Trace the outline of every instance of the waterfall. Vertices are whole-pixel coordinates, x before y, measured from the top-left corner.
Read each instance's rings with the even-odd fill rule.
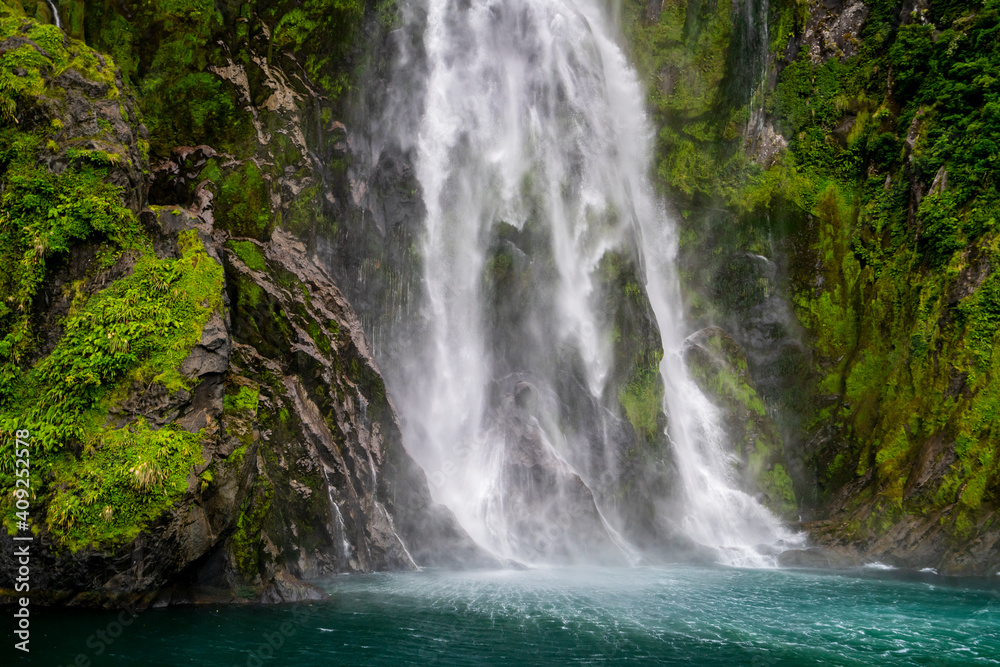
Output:
[[[62,28],[61,20],[57,4],[56,5],[55,0],[47,0],[49,6],[53,14],[55,24],[59,29],[63,29]]]
[[[730,68],[738,74],[734,78],[735,89],[728,91],[732,99],[745,100],[748,106],[749,116],[744,132],[744,140],[751,147],[760,146],[765,120],[765,100],[767,89],[767,71],[770,46],[768,28],[769,0],[740,0],[735,5],[735,22],[733,38],[736,44],[734,51],[738,59]]]
[[[423,299],[419,323],[391,383],[409,450],[427,472],[435,499],[451,508],[475,540],[503,556],[530,562],[635,562],[637,552],[626,540],[642,534],[643,550],[657,540],[685,539],[712,549],[723,563],[766,565],[755,546],[790,538],[773,515],[738,487],[715,408],[688,377],[680,355],[685,329],[675,266],[676,228],[648,181],[652,133],[645,118],[643,90],[615,40],[617,32],[604,1],[588,0],[416,0],[403,8],[404,22],[416,38],[403,40],[386,118],[419,115],[415,132],[389,120],[382,126],[411,150],[426,212],[421,242]],[[663,451],[640,443],[618,406],[623,384],[617,349],[623,334],[608,315],[607,276],[613,266],[632,267],[645,288],[627,288],[659,332],[666,432],[649,436],[664,441]]]

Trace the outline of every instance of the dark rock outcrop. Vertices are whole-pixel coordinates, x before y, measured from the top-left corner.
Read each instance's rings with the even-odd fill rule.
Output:
[[[860,0],[815,0],[809,3],[808,16],[804,29],[798,37],[789,41],[785,55],[789,61],[797,56],[800,48],[805,47],[809,57],[816,65],[832,58],[845,59],[857,54],[862,42],[859,38],[859,32],[869,13],[869,7]]]
[[[342,572],[416,568],[421,565],[490,566],[499,564],[471,541],[448,510],[432,502],[424,475],[404,450],[395,415],[354,314],[337,289],[294,238],[278,229],[266,245],[249,241],[267,264],[262,270],[251,270],[235,251],[216,242],[209,223],[190,210],[172,209],[160,213],[176,225],[179,218],[200,231],[226,266],[229,309],[208,319],[200,340],[179,368],[184,375],[199,380],[195,390],[169,393],[160,385],[134,387],[112,415],[119,427],[141,418],[156,428],[172,423],[192,431],[208,426],[202,445],[204,461],[190,473],[187,492],[171,509],[126,546],[109,549],[98,544],[72,553],[60,548],[46,531],[41,532],[33,588],[52,600],[72,604],[149,604],[250,599],[281,601],[313,598],[315,590],[297,581]],[[8,547],[0,563],[0,574],[15,572]],[[3,533],[0,541],[10,547],[10,537]],[[253,302],[246,291],[262,294]]]

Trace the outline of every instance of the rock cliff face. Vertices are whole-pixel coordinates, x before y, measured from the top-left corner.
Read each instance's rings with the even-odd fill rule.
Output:
[[[625,2],[624,25],[658,125],[658,182],[680,210],[685,226],[680,256],[686,272],[691,320],[698,326],[721,325],[746,354],[747,372],[780,436],[802,514],[815,542],[833,548],[811,562],[837,564],[875,560],[907,567],[932,567],[943,573],[995,576],[1000,567],[998,420],[997,216],[995,150],[1000,132],[994,109],[999,90],[977,72],[1000,63],[994,35],[1000,14],[995,1],[962,5],[946,2],[771,2],[762,21],[741,21],[758,3],[668,0],[661,3]],[[747,46],[760,43],[767,66],[743,96],[733,94]],[[780,132],[779,152],[761,159],[757,138]],[[754,39],[765,21],[767,42]]]
[[[301,580],[342,572],[495,564],[471,542],[448,511],[432,502],[424,475],[403,448],[397,419],[357,318],[337,287],[294,234],[296,197],[320,180],[310,159],[298,173],[274,170],[277,150],[303,150],[303,97],[287,86],[284,74],[262,65],[266,95],[258,108],[243,89],[257,140],[239,157],[205,146],[175,148],[151,170],[147,158],[150,135],[140,120],[136,102],[116,62],[3,4],[0,11],[0,107],[4,112],[0,161],[4,278],[3,380],[0,404],[4,466],[0,472],[5,524],[0,589],[13,588],[13,430],[30,430],[32,483],[33,593],[66,604],[163,604],[211,599],[283,601],[320,594]],[[250,85],[235,65],[217,75],[235,86]]]

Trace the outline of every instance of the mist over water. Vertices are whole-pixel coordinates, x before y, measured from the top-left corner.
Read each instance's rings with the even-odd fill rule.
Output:
[[[715,408],[688,377],[680,356],[686,331],[675,267],[676,228],[647,181],[653,136],[644,116],[644,93],[617,42],[617,30],[604,2],[557,0],[416,0],[404,8],[405,30],[416,36],[398,58],[387,118],[419,117],[417,128],[386,121],[385,130],[412,147],[425,213],[421,243],[423,298],[417,340],[409,340],[392,387],[408,448],[428,474],[434,498],[451,508],[474,539],[497,554],[525,562],[636,562],[642,555],[628,542],[632,502],[620,490],[633,482],[632,452],[622,445],[622,421],[609,407],[616,398],[614,344],[621,335],[603,309],[599,275],[611,255],[627,258],[637,266],[662,344],[661,372],[670,452],[648,466],[675,467],[673,478],[646,493],[654,516],[645,520],[715,549],[720,562],[763,567],[771,562],[757,547],[795,541],[770,512],[736,486],[732,446],[725,441]]]

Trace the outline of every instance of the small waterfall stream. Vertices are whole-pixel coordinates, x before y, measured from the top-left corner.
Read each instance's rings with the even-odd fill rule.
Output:
[[[413,146],[424,205],[422,334],[405,363],[407,382],[394,387],[408,448],[427,472],[436,499],[450,507],[475,539],[500,555],[529,562],[575,561],[631,562],[636,551],[619,536],[629,534],[622,490],[633,483],[634,445],[622,445],[622,419],[616,416],[615,350],[621,335],[602,306],[602,281],[611,255],[633,259],[663,344],[661,373],[671,455],[649,455],[650,465],[667,468],[674,459],[673,495],[650,498],[650,525],[674,527],[696,543],[715,549],[720,561],[738,565],[767,565],[755,546],[790,539],[778,520],[752,497],[737,488],[730,454],[714,407],[689,378],[680,357],[685,331],[675,266],[676,228],[647,182],[653,134],[645,119],[643,90],[616,41],[617,33],[605,3],[595,0],[416,0],[404,8],[408,30],[422,33],[422,54],[405,51],[397,64],[397,80],[424,79],[419,114],[417,137],[401,138]]]
[[[55,25],[60,29],[62,29],[61,19],[60,17],[58,5],[56,4],[55,0],[46,0],[53,14]]]

